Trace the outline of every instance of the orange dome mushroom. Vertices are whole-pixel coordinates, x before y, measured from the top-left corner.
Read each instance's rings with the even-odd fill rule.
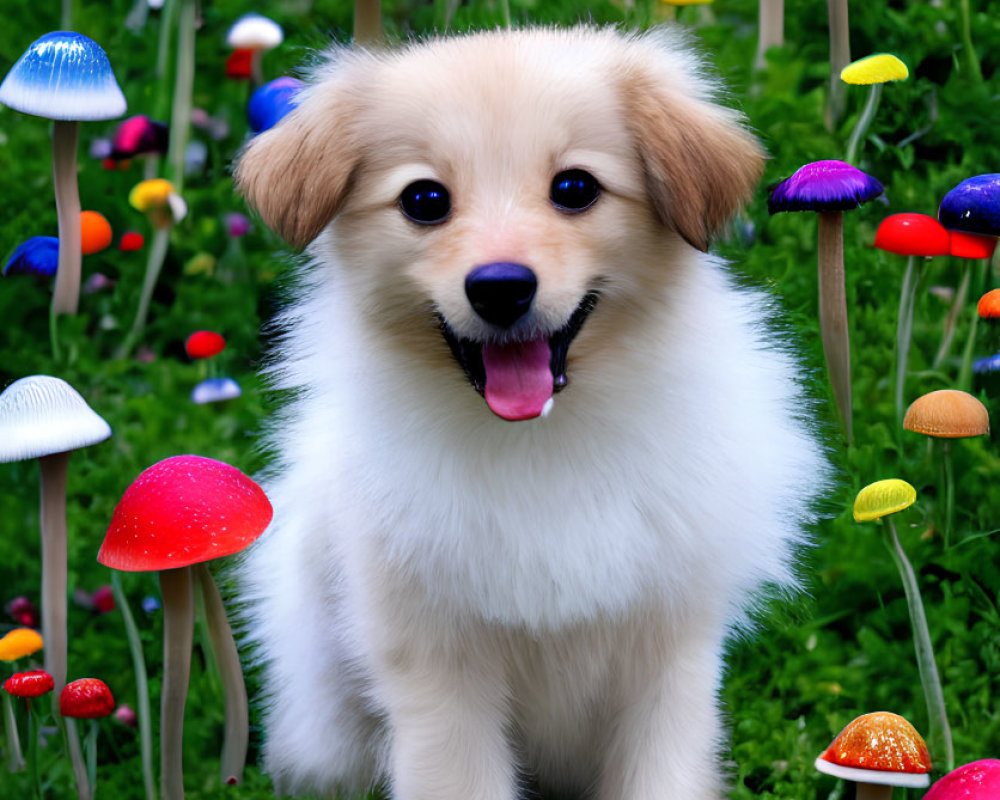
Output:
[[[904,429],[939,438],[960,438],[984,435],[989,433],[989,416],[986,408],[980,401],[965,391],[944,389],[930,392],[918,398],[908,408],[903,421]]]
[[[896,714],[882,711],[862,715],[847,725],[826,750],[814,762],[820,772],[857,783],[857,800],[872,800],[891,797],[892,787],[924,788],[930,784],[929,773],[932,767],[928,750],[923,738],[906,719]]]

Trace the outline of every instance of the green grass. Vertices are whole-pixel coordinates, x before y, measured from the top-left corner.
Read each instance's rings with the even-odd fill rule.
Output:
[[[911,79],[887,86],[859,165],[886,185],[886,197],[849,214],[845,225],[857,445],[843,447],[831,413],[816,319],[815,220],[811,214],[768,216],[762,187],[731,236],[717,245],[749,282],[775,290],[804,355],[804,379],[814,391],[840,478],[820,510],[815,549],[803,556],[804,595],[764,610],[759,631],[734,641],[723,696],[729,719],[732,798],[849,799],[850,788],[813,770],[812,760],[853,716],[873,710],[894,710],[927,729],[902,586],[875,526],[854,524],[849,510],[858,489],[879,478],[902,477],[918,488],[918,503],[900,515],[898,526],[922,588],[960,763],[1000,754],[1000,540],[1000,458],[995,438],[956,442],[956,534],[948,550],[942,543],[937,454],[917,435],[895,429],[891,380],[896,307],[905,259],[872,249],[875,228],[889,212],[935,212],[942,195],[967,176],[1000,170],[1000,2],[973,2],[973,38],[986,81],[974,82],[963,58],[958,5],[876,1],[851,5],[853,56],[892,51],[909,65]],[[204,4],[198,39],[194,105],[228,121],[231,132],[219,142],[193,131],[208,146],[209,164],[184,182],[190,214],[177,228],[152,308],[145,343],[152,360],[115,360],[112,355],[132,321],[145,255],[111,250],[84,259],[84,276],[100,270],[118,282],[112,291],[82,297],[80,314],[59,324],[67,355],[54,363],[48,344],[48,286],[28,278],[0,280],[0,387],[29,373],[57,374],[75,386],[113,427],[113,439],[72,456],[69,487],[70,589],[92,591],[110,579],[94,558],[117,500],[138,472],[158,459],[186,452],[219,458],[252,473],[264,465],[254,437],[273,402],[254,375],[261,356],[260,328],[278,304],[286,251],[278,239],[258,224],[241,243],[246,262],[234,281],[221,278],[233,264],[222,216],[243,208],[228,179],[231,160],[245,134],[246,86],[224,80],[225,30],[251,4],[221,0]],[[752,74],[757,6],[749,0],[715,0],[710,17],[691,7],[678,16],[693,25],[771,155],[763,185],[775,182],[808,161],[841,157],[866,92],[850,89],[845,117],[831,130],[823,124],[828,77],[825,3],[812,0],[787,5],[786,46],[772,52],[767,71]],[[0,108],[0,256],[32,235],[56,235],[46,122]],[[76,2],[74,26],[105,46],[133,112],[167,120],[171,85],[153,74],[161,14],[153,11],[144,30],[132,33],[122,24],[132,2]],[[0,464],[0,601],[39,593],[37,469],[33,463]],[[965,265],[946,256],[930,263],[918,297],[907,399],[954,383],[977,292],[960,318],[953,357],[932,370],[946,307],[929,288],[957,285]],[[184,747],[188,798],[215,798],[222,719],[221,688],[201,629],[197,634]],[[133,677],[121,617],[70,605],[70,677],[102,676],[120,700],[135,705]],[[287,73],[332,36],[344,40],[352,22],[349,4],[330,0],[270,0],[252,5],[284,25],[287,43],[264,58],[266,77]],[[80,136],[82,206],[104,212],[116,232],[150,230],[125,199],[142,170],[107,171],[86,153],[92,139],[112,133],[115,123],[85,123]],[[221,405],[194,406],[187,397],[201,373],[183,354],[183,339],[199,327],[221,331],[229,340],[217,368],[241,382],[243,397]],[[140,797],[135,731],[105,720],[100,741],[98,797]],[[581,19],[647,25],[659,12],[648,0],[627,13],[612,2],[512,1],[514,20],[565,24]],[[58,4],[0,0],[0,69],[3,74],[33,39],[59,27]],[[161,619],[138,610],[143,596],[158,594],[154,576],[129,573],[123,581],[142,631],[155,702],[159,689]],[[444,4],[394,0],[386,3],[387,28],[397,37],[444,27]],[[69,771],[57,738],[40,753],[49,798],[71,797]],[[493,26],[502,22],[502,5],[474,0],[456,10],[452,28]],[[270,798],[269,781],[251,765],[245,785],[225,792],[232,798]],[[27,778],[0,770],[0,798],[30,797]],[[1000,349],[1000,330],[980,325],[975,354],[981,358]],[[207,256],[217,261],[214,274],[184,272]],[[998,285],[994,268],[985,287]],[[998,399],[979,393],[995,410]]]

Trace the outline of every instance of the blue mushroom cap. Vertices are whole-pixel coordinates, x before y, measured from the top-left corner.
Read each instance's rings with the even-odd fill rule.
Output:
[[[836,160],[823,160],[804,165],[791,176],[778,184],[771,189],[768,204],[769,214],[790,211],[812,211],[816,212],[849,210],[854,209],[882,194],[884,188],[878,180],[845,162]]]
[[[24,275],[28,274],[46,277],[54,276],[57,272],[59,243],[58,238],[47,236],[37,236],[29,239],[18,246],[4,267],[2,275]]]
[[[250,127],[256,134],[272,127],[296,106],[295,97],[305,84],[294,77],[283,76],[264,84],[253,93],[249,101],[247,110]]]
[[[231,378],[225,377],[221,378],[210,378],[202,381],[195,386],[191,395],[191,401],[196,404],[203,404],[222,401],[236,398],[240,396],[242,392],[236,381]]]
[[[969,178],[963,181],[945,195],[938,210],[938,219],[945,228],[991,236],[1000,236],[1000,174],[984,174]]]
[[[973,362],[973,372],[978,375],[987,374],[1000,373],[1000,352],[991,356],[980,359]]]
[[[13,66],[0,86],[0,102],[20,112],[56,120],[105,120],[123,115],[126,110],[126,101],[118,85],[106,54],[96,42],[78,33],[57,31],[45,35],[36,40]]]

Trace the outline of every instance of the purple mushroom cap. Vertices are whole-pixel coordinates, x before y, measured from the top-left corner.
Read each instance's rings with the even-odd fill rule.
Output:
[[[945,195],[938,210],[938,219],[945,228],[990,236],[1000,236],[1000,174],[984,174],[969,178],[963,181]]]
[[[804,165],[791,176],[774,186],[770,193],[767,207],[770,214],[788,211],[840,211],[854,209],[882,194],[884,188],[878,180],[845,162],[837,160],[823,160]]]
[[[992,759],[982,759],[959,767],[946,775],[935,783],[922,800],[994,800],[1000,796],[1000,760]]]
[[[169,130],[166,124],[154,121],[145,115],[137,115],[124,120],[117,128],[112,144],[111,157],[117,159],[127,159],[138,155],[151,153],[166,154],[169,144]]]

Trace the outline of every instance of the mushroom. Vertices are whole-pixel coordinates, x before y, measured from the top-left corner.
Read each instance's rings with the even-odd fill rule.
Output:
[[[996,800],[1000,795],[1000,759],[982,759],[961,766],[947,774],[936,782],[922,800]]]
[[[882,184],[874,178],[842,161],[826,160],[807,164],[771,189],[768,204],[769,214],[790,211],[816,211],[818,216],[819,316],[824,353],[837,407],[844,425],[848,444],[853,441],[850,357],[843,251],[843,211],[856,208],[883,193]]]
[[[240,387],[234,379],[227,377],[219,377],[215,378],[207,378],[196,385],[191,394],[191,401],[197,405],[223,401],[237,398],[241,396],[242,392]]]
[[[93,254],[105,249],[111,244],[113,234],[110,224],[104,216],[97,211],[85,210],[80,213],[81,243],[81,251],[83,255]]]
[[[13,66],[0,87],[0,102],[21,112],[54,120],[52,137],[53,149],[53,175],[60,241],[59,262],[52,303],[52,314],[75,314],[77,310],[81,278],[81,261],[79,221],[80,207],[77,178],[78,121],[113,119],[125,113],[126,101],[116,81],[106,54],[96,42],[78,33],[59,31],[47,34],[35,41]]]
[[[897,56],[882,53],[868,56],[854,61],[843,68],[840,73],[841,80],[850,85],[870,85],[869,95],[863,110],[849,138],[845,160],[852,164],[855,160],[858,147],[874,118],[881,96],[883,86],[886,82],[906,79],[910,75],[906,66]]]
[[[934,256],[947,255],[949,251],[949,232],[931,216],[915,213],[902,213],[892,215],[884,219],[877,230],[874,245],[878,249],[908,257],[902,285],[897,323],[895,385],[894,395],[897,423],[902,422],[904,389],[912,331],[915,295],[920,280],[923,263],[915,261],[917,256],[926,259]]]
[[[251,50],[250,76],[253,86],[259,86],[262,82],[261,58],[263,53],[280,45],[284,39],[282,27],[269,18],[254,12],[250,12],[240,17],[230,28],[227,34],[227,44],[235,50]]]
[[[946,764],[951,765],[954,757],[951,732],[946,713],[942,687],[920,592],[915,573],[900,543],[891,515],[908,508],[915,502],[916,492],[913,486],[901,479],[888,479],[875,482],[863,488],[856,497],[853,508],[854,519],[858,522],[883,521],[883,541],[890,553],[901,577],[908,608],[919,674],[927,708],[930,728],[930,739],[935,758],[942,758]]]
[[[172,183],[164,179],[153,179],[143,181],[133,187],[129,195],[129,203],[136,209],[146,214],[154,229],[136,315],[119,353],[121,357],[126,357],[142,335],[154,289],[166,257],[170,235],[174,223],[183,219],[187,213],[187,205],[181,196],[175,191]]]
[[[38,458],[40,471],[42,562],[42,634],[45,644],[45,668],[53,677],[58,692],[65,685],[67,652],[67,564],[66,485],[70,452],[105,440],[111,436],[111,428],[68,383],[56,377],[37,375],[16,380],[0,396],[0,463]]]
[[[59,249],[59,241],[56,237],[44,236],[35,236],[18,245],[4,267],[2,275],[34,275],[44,277],[51,277],[55,275],[58,267]]]
[[[144,178],[149,179],[155,178],[158,162],[158,157],[166,154],[169,146],[169,128],[165,123],[154,121],[145,115],[136,115],[125,120],[119,124],[112,141],[110,157],[118,161],[142,157],[145,163],[144,170]]]
[[[200,330],[191,334],[185,342],[185,350],[188,356],[193,359],[208,359],[220,353],[225,347],[226,342],[222,335],[214,331]]]
[[[930,392],[916,399],[909,407],[904,417],[903,428],[915,432],[943,440],[943,495],[945,500],[944,542],[946,548],[950,546],[950,536],[953,526],[954,484],[951,454],[951,439],[965,438],[989,434],[989,417],[987,409],[979,400],[964,391],[945,389]]]
[[[53,677],[43,670],[31,670],[27,672],[15,673],[2,684],[5,691],[4,704],[9,769],[13,772],[23,769],[25,765],[21,751],[11,697],[17,697],[25,700],[28,711],[29,760],[31,766],[32,780],[36,788],[36,796],[42,797],[37,767],[38,763],[37,750],[39,737],[34,716],[31,712],[30,701],[53,690]]]
[[[113,695],[107,685],[98,678],[82,678],[74,681],[66,685],[59,694],[59,712],[65,720],[90,720],[90,731],[86,738],[85,747],[87,764],[96,765],[96,752],[98,731],[97,720],[105,717],[111,714],[115,706]],[[85,776],[89,793],[87,797],[92,797],[96,787],[96,771],[90,768]],[[67,725],[67,734],[71,742],[76,742],[75,726]]]
[[[1000,321],[1000,289],[992,289],[981,296],[977,304],[977,312],[980,317],[990,323],[994,324]]]
[[[42,637],[34,630],[27,628],[18,628],[9,632],[0,639],[0,661],[13,662],[32,654],[41,649],[43,645]],[[7,743],[7,759],[9,771],[16,772],[25,769],[25,763],[21,748],[13,707],[9,696],[16,694],[7,686],[11,679],[3,686],[7,691],[3,698],[5,735]]]
[[[304,82],[294,77],[282,76],[266,83],[255,90],[248,101],[247,112],[249,124],[254,133],[260,133],[274,126],[295,107],[297,95],[304,86]]]
[[[818,771],[857,783],[856,800],[891,800],[893,787],[923,788],[929,785],[930,760],[926,745],[920,735],[905,718],[889,712],[874,712],[860,716],[847,725],[826,750],[814,761]]]
[[[129,252],[138,250],[142,248],[144,244],[144,238],[139,232],[129,231],[122,235],[119,244],[119,250],[123,252]]]
[[[191,572],[196,575],[202,591],[210,635],[222,677],[226,700],[226,728],[221,773],[225,783],[240,781],[248,739],[247,697],[239,659],[218,590],[204,562],[240,551],[260,535],[269,523],[273,509],[260,487],[236,468],[215,460],[193,455],[166,458],[148,468],[129,486],[115,510],[97,559],[104,565],[123,571],[158,571],[163,599],[164,623],[164,670],[161,703],[161,788],[165,800],[183,798],[182,745],[184,705],[189,677],[194,608]]]
[[[981,290],[985,282],[988,265],[1000,233],[1000,174],[983,174],[966,179],[946,194],[938,210],[938,219],[952,234],[952,255],[973,259],[982,259],[977,276],[977,289]],[[964,305],[970,282],[972,270],[966,268],[946,322],[945,335],[933,363],[934,368],[940,367],[949,352],[957,316]],[[978,317],[973,316],[962,357],[957,386],[967,390],[971,384],[971,367]]]

